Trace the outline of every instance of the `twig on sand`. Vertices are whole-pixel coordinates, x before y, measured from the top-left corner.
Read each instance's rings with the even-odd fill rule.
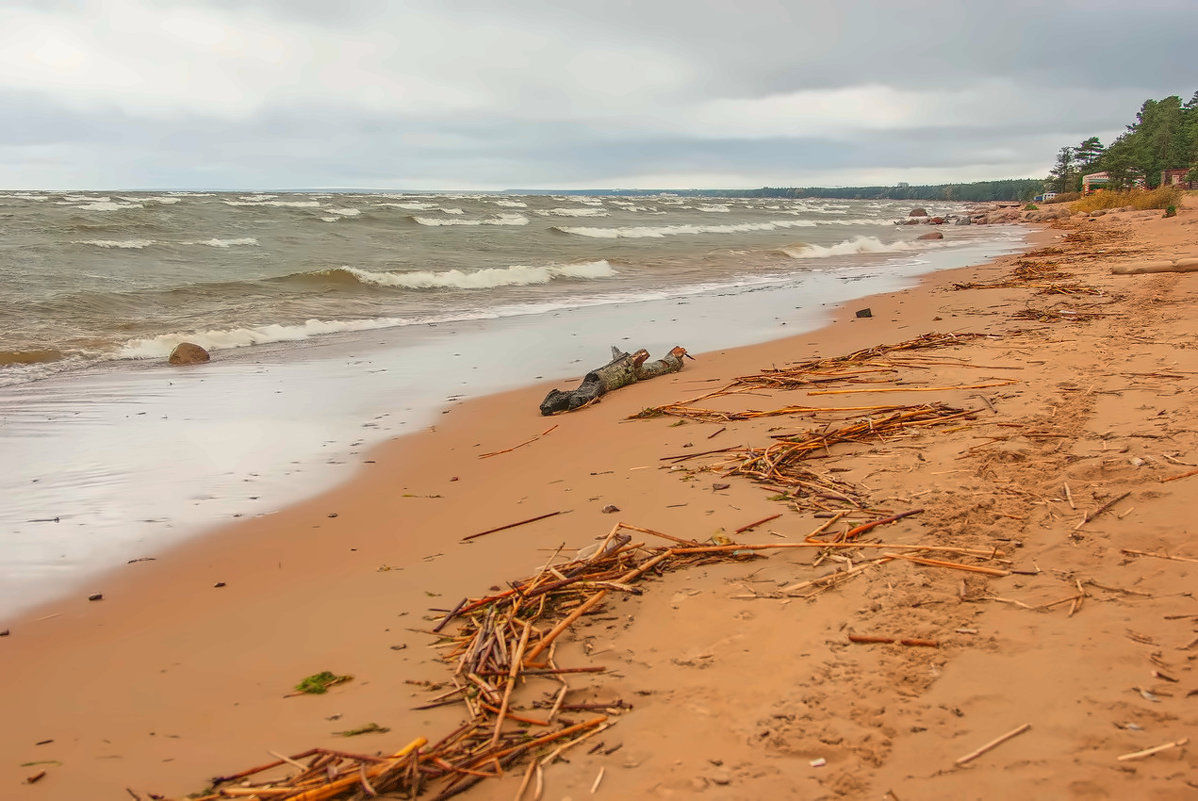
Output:
[[[1164,483],[1186,478],[1191,476],[1198,475],[1198,468],[1196,468],[1182,473],[1167,477],[1161,478],[1159,482]]]
[[[1117,761],[1129,761],[1144,758],[1171,749],[1185,746],[1190,741],[1187,737],[1182,739],[1139,751],[1127,753],[1117,757]]]
[[[564,513],[559,510],[523,520],[490,529],[460,538],[463,542],[468,541],[490,534],[527,524],[558,515]]]
[[[1082,520],[1075,526],[1074,531],[1078,530],[1087,523],[1095,519],[1132,494],[1130,490],[1107,502],[1093,512],[1086,512]]]
[[[1025,732],[1030,729],[1031,723],[1026,723],[998,737],[972,752],[957,759],[955,763],[958,767],[966,764],[986,753],[1001,744]]]
[[[1129,555],[1150,557],[1176,561],[1198,563],[1198,559],[1194,558],[1171,555],[1166,553],[1158,553],[1125,548],[1121,548],[1121,552]]]
[[[516,445],[511,447],[496,451],[480,454],[478,458],[483,459],[510,452],[536,441],[550,433],[559,426],[555,424],[540,434]]]

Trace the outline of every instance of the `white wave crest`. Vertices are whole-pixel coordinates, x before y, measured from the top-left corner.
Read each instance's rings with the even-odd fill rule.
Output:
[[[607,212],[600,208],[587,207],[589,208],[556,208],[545,210],[538,210],[536,213],[542,216],[585,217],[605,217],[610,215]]]
[[[713,205],[703,205],[695,207],[695,209],[702,212],[715,213],[730,213],[730,209],[728,205],[715,204]]]
[[[549,283],[556,278],[595,279],[614,277],[617,273],[605,259],[592,262],[539,266],[514,265],[504,268],[489,268],[468,272],[455,269],[441,272],[421,271],[402,273],[380,273],[345,266],[338,269],[354,276],[363,283],[381,286],[417,289],[449,288],[464,289],[484,289],[505,286],[523,286]]]
[[[242,237],[225,239],[215,238],[199,241],[185,242],[182,244],[197,245],[203,245],[211,247],[223,248],[227,248],[235,246],[255,246],[259,245],[259,241],[253,237]]]
[[[108,249],[142,249],[155,244],[155,240],[139,239],[132,239],[128,240],[77,240],[72,243],[77,244],[90,245]]]
[[[837,256],[874,253],[894,253],[926,250],[933,243],[925,242],[900,242],[884,243],[875,237],[860,236],[828,246],[799,243],[778,249],[793,259],[825,258]]]
[[[102,200],[77,206],[78,209],[92,211],[112,211],[137,208],[143,208],[142,204],[137,202],[127,203],[115,202],[108,200]]]
[[[408,210],[420,211],[433,209],[437,207],[437,204],[424,202],[400,202],[398,203],[383,203],[377,204],[381,206],[398,208]]]
[[[460,215],[464,214],[464,210],[460,208],[447,208],[443,207],[439,210],[446,214],[453,215]]]
[[[419,224],[427,226],[443,226],[454,225],[477,226],[482,225],[505,226],[520,226],[529,224],[528,218],[518,214],[501,214],[495,217],[482,219],[454,219],[419,217],[412,217],[413,220]]]
[[[299,208],[319,208],[320,202],[315,200],[307,201],[286,201],[270,200],[254,201],[232,200],[224,200],[223,203],[232,206],[278,207]]]
[[[222,330],[215,329],[201,332],[171,333],[143,339],[129,340],[120,347],[114,356],[119,359],[163,359],[181,342],[192,342],[208,350],[221,350],[277,342],[297,341],[320,335],[341,332],[371,330],[405,325],[408,321],[398,318],[374,318],[361,320],[339,321],[326,321],[311,319],[301,324],[292,325],[272,324],[254,327],[244,327]]]
[[[516,200],[509,200],[501,199],[495,201],[495,205],[503,207],[518,208],[523,208],[527,207],[527,202]]]
[[[565,233],[596,238],[657,238],[679,235],[741,233],[778,230],[782,228],[805,227],[815,227],[815,222],[796,219],[795,221],[776,221],[722,225],[684,225],[662,226],[642,226],[614,228],[580,227],[557,226],[557,230]]]

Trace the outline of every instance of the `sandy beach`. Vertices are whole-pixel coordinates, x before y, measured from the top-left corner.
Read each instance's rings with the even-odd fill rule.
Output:
[[[1031,252],[926,277],[917,288],[855,301],[821,330],[756,346],[699,354],[681,372],[615,391],[595,406],[547,420],[536,411],[547,384],[450,405],[435,426],[367,453],[357,474],[340,487],[275,514],[223,528],[93,581],[102,601],[80,596],[42,606],[4,625],[0,786],[16,799],[187,797],[222,776],[317,746],[367,754],[392,753],[420,735],[434,742],[462,723],[462,705],[415,711],[452,672],[426,631],[454,605],[535,573],[559,547],[566,556],[604,539],[618,521],[702,542],[799,543],[824,524],[826,540],[870,520],[920,510],[854,537],[861,547],[780,549],[649,577],[640,596],[617,591],[560,637],[557,662],[606,668],[570,680],[569,705],[622,703],[609,728],[544,770],[543,798],[1077,798],[1198,799],[1198,757],[1183,741],[1198,732],[1198,603],[1193,596],[1198,558],[1190,529],[1198,454],[1196,413],[1198,287],[1192,274],[1111,275],[1113,264],[1198,254],[1198,211],[1191,196],[1174,219],[1153,210],[1057,221],[1040,232]],[[777,486],[726,473],[739,448],[768,446],[773,436],[845,424],[864,412],[783,414],[735,420],[672,414],[629,420],[641,410],[695,398],[747,374],[915,338],[929,332],[975,335],[818,386],[727,394],[698,404],[719,412],[941,403],[972,415],[828,448],[807,466],[860,492],[862,509],[831,518]],[[901,544],[990,551],[988,556],[928,554],[950,566],[894,557],[857,570]],[[536,718],[561,685],[529,676],[511,706]],[[469,789],[461,798],[514,798],[525,770],[523,765]],[[325,670],[354,676],[322,696],[291,694],[300,678]],[[468,535],[550,513],[560,514],[463,542]],[[1017,729],[1016,735],[962,765],[957,760]],[[370,723],[390,730],[347,738],[334,734]],[[843,570],[844,579],[788,589]],[[578,723],[602,711],[563,714]]]

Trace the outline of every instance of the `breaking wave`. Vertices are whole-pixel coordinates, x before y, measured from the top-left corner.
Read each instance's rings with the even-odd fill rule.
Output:
[[[315,200],[305,201],[256,200],[222,200],[223,203],[230,206],[243,207],[247,206],[254,207],[276,207],[299,208],[316,208],[320,207],[320,202]]]
[[[529,219],[523,215],[515,214],[501,214],[495,217],[482,219],[455,219],[420,217],[414,216],[410,218],[416,223],[427,226],[444,226],[453,225],[476,226],[484,225],[499,226],[521,226],[529,224]]]
[[[141,239],[131,239],[129,240],[76,240],[72,244],[90,245],[107,249],[141,249],[155,244],[155,240]]]
[[[556,208],[545,210],[540,210],[535,213],[544,216],[583,217],[604,217],[609,216],[608,212],[598,208],[589,207],[585,208]]]
[[[227,248],[235,246],[259,246],[259,241],[253,237],[242,237],[226,239],[214,238],[202,241],[188,242],[182,244],[196,244],[219,248]]]
[[[656,238],[679,235],[742,233],[800,227],[814,227],[816,222],[796,219],[795,221],[776,221],[722,225],[683,225],[661,226],[640,226],[616,228],[578,227],[556,226],[556,230],[569,234],[598,238]]]
[[[277,342],[297,341],[320,335],[341,332],[372,330],[403,325],[410,322],[399,318],[374,318],[361,320],[339,321],[326,321],[310,319],[304,323],[292,325],[272,324],[254,327],[242,327],[222,330],[216,329],[199,332],[180,332],[164,334],[149,338],[128,340],[117,350],[116,359],[161,359],[167,357],[177,344],[185,341],[194,343],[209,350],[228,349]]]
[[[814,245],[800,242],[777,249],[779,253],[795,259],[824,258],[838,256],[876,253],[878,254],[923,251],[936,244],[928,242],[909,242],[903,241],[884,243],[875,237],[859,236],[828,246]]]
[[[514,265],[504,268],[489,268],[468,272],[454,269],[440,272],[426,271],[416,271],[403,273],[375,272],[347,266],[325,271],[324,275],[339,274],[348,274],[362,284],[413,289],[485,289],[507,286],[523,286],[549,283],[556,278],[597,279],[614,277],[617,273],[605,259],[592,262],[539,266]]]

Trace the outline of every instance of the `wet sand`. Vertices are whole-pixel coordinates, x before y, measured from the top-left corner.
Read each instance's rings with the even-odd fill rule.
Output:
[[[350,483],[280,513],[231,526],[94,582],[104,599],[57,601],[14,621],[4,639],[0,781],[14,798],[129,797],[125,790],[180,797],[225,774],[316,745],[388,752],[422,734],[434,740],[460,723],[460,708],[412,711],[428,695],[412,682],[444,680],[448,672],[422,632],[440,609],[536,570],[556,547],[581,548],[606,535],[616,520],[702,540],[779,512],[783,516],[737,538],[743,542],[799,541],[823,521],[770,499],[778,490],[700,470],[704,458],[663,470],[662,456],[768,442],[773,429],[807,428],[811,420],[777,417],[723,424],[626,417],[648,407],[699,395],[739,374],[940,331],[993,334],[930,354],[956,360],[899,376],[915,387],[1018,383],[942,392],[811,397],[801,390],[720,399],[730,410],[818,402],[830,405],[938,401],[979,410],[971,426],[833,449],[819,467],[867,489],[874,508],[925,511],[870,533],[874,541],[1001,549],[1009,576],[991,577],[898,560],[809,598],[778,596],[778,587],[849,567],[804,551],[705,567],[650,582],[643,597],[613,600],[567,635],[558,661],[604,664],[610,672],[577,685],[570,702],[621,698],[635,707],[601,736],[607,747],[546,768],[545,798],[583,797],[605,767],[597,797],[827,798],[1022,797],[1175,799],[1197,794],[1193,746],[1121,763],[1119,755],[1187,737],[1195,731],[1196,562],[1130,555],[1123,548],[1198,559],[1189,526],[1195,477],[1162,483],[1198,463],[1196,419],[1198,286],[1193,275],[1110,276],[1114,262],[1198,252],[1198,212],[1188,207],[1172,220],[1153,212],[1118,214],[1046,230],[1047,252],[929,276],[918,288],[855,302],[822,330],[753,347],[699,355],[683,372],[619,390],[592,408],[546,420],[535,411],[546,385],[449,406],[435,427],[377,449]],[[1001,281],[1022,263],[1072,274],[1000,288],[953,289],[953,284]],[[322,696],[285,697],[299,679],[323,669],[356,677]],[[848,633],[931,639],[937,648],[850,644]],[[1032,728],[960,769],[953,761],[1025,722]],[[464,798],[512,798],[519,774],[482,783]],[[462,536],[558,510],[565,513],[462,544]],[[392,729],[348,741],[332,733],[369,722]],[[540,440],[490,458],[479,457],[538,436]],[[1060,294],[1074,283],[1100,294]]]

